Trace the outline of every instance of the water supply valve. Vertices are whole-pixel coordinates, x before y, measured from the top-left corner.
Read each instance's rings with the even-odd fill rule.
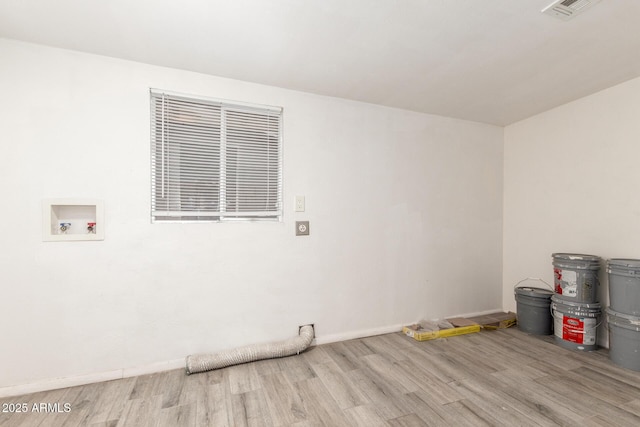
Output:
[[[71,223],[65,222],[61,222],[59,225],[59,229],[62,234],[66,234],[66,233],[69,229],[71,227]]]
[[[96,222],[88,222],[87,225],[87,233],[90,234],[96,234]]]

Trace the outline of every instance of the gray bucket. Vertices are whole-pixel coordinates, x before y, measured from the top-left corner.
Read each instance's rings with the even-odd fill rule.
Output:
[[[607,264],[607,271],[609,279],[609,289],[610,309],[615,312],[627,314],[634,316],[640,316],[640,260],[634,259],[610,259]]]
[[[558,298],[569,302],[590,303],[594,303],[598,301],[598,272],[600,268],[600,258],[596,256],[591,255],[560,253],[552,253],[554,270],[554,287]]]
[[[554,336],[556,343],[565,348],[573,350],[590,351],[598,349],[596,343],[598,322],[602,309],[601,304],[597,303],[584,303],[568,302],[559,298],[557,294],[551,297],[551,308],[554,319]]]
[[[550,285],[540,279],[526,279],[517,283],[514,288],[514,293],[517,304],[517,320],[518,328],[524,332],[536,335],[551,335],[553,332],[553,322],[550,310],[551,299],[553,291]],[[551,289],[545,289],[533,287],[519,287],[519,285],[527,280],[538,280],[546,284]]]
[[[615,364],[631,370],[640,371],[640,317],[633,316],[616,312],[610,308],[606,310],[608,323],[609,335],[609,356],[611,361]]]

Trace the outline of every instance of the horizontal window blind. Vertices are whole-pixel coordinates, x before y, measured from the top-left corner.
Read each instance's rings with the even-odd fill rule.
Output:
[[[280,219],[282,212],[282,141],[281,132],[282,110],[278,108],[233,103],[225,101],[193,98],[155,90],[151,90],[151,141],[152,221],[211,221],[239,219]]]

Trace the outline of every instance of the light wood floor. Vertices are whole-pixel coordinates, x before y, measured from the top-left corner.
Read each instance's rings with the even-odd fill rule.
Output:
[[[424,426],[428,425],[467,426],[493,425],[516,426],[546,426],[561,425],[584,426],[640,426],[640,374],[611,364],[605,350],[588,353],[568,351],[555,345],[550,337],[538,338],[511,328],[419,343],[398,333],[313,347],[302,355],[276,360],[267,360],[189,376],[180,370],[3,399],[0,404],[28,403],[29,413],[0,413],[0,426],[110,426],[261,426],[284,425],[307,426]],[[33,403],[57,403],[71,403],[70,413],[30,413]]]

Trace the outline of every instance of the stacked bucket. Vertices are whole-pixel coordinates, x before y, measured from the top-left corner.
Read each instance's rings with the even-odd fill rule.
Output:
[[[578,254],[557,253],[552,254],[554,271],[554,294],[551,298],[551,311],[554,321],[554,336],[556,343],[565,348],[577,350],[589,351],[597,349],[597,328],[600,323],[602,307],[598,300],[598,292],[599,284],[598,275],[601,260],[598,256]]]
[[[527,278],[517,283],[514,287],[514,293],[517,305],[517,320],[518,328],[524,332],[536,335],[551,335],[553,332],[553,321],[550,312],[551,297],[554,293],[552,287],[546,282],[538,278]],[[549,289],[520,285],[526,282],[536,280],[547,285]]]
[[[609,293],[610,307],[606,310],[609,332],[609,355],[612,362],[625,368],[640,371],[640,260],[632,259],[610,259],[607,264],[607,270],[609,277]]]

